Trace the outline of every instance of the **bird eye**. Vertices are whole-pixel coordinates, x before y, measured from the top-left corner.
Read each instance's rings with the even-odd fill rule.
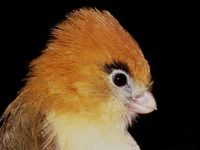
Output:
[[[113,83],[117,86],[120,87],[126,85],[127,83],[127,78],[125,74],[121,73],[118,73],[114,75],[112,81],[113,79]]]

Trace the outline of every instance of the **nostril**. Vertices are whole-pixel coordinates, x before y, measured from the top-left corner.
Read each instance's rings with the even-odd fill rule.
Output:
[[[136,103],[136,101],[140,101],[143,95],[144,94],[136,94],[138,95],[134,95],[132,98],[132,101],[133,99]]]
[[[139,95],[134,96],[134,98],[138,99],[139,98],[143,95],[141,94],[137,94]]]

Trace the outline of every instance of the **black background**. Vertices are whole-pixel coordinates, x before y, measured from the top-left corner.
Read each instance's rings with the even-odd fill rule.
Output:
[[[31,1],[19,3],[8,2],[0,5],[1,15],[0,21],[1,25],[0,32],[0,65],[1,72],[0,81],[0,113],[2,114],[7,105],[16,97],[16,93],[23,85],[22,79],[24,78],[27,72],[27,66],[31,60],[37,57],[42,49],[45,48],[46,43],[50,36],[50,29],[65,18],[65,14],[70,12],[71,10],[85,6],[89,6],[109,10],[117,19],[121,24],[138,42],[141,47],[146,58],[149,62],[154,82],[153,92],[158,104],[158,111],[147,115],[142,115],[134,126],[129,130],[143,150],[199,150],[200,146],[199,117],[198,113],[199,108],[198,104],[199,98],[199,75],[198,55],[199,47],[197,44],[199,26],[198,25],[199,16],[197,11],[198,5],[191,2],[172,2],[168,1],[158,2],[153,1],[149,2],[125,1],[118,2],[109,0],[101,1],[88,0],[72,1],[73,0],[64,2],[60,1],[49,2],[31,2]]]

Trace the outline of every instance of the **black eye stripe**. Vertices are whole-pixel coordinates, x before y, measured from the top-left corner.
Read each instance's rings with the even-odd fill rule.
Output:
[[[112,73],[113,70],[115,70],[119,69],[124,71],[128,74],[130,74],[130,71],[127,64],[123,62],[117,61],[114,60],[111,64],[105,64],[104,67],[105,72],[109,74]]]

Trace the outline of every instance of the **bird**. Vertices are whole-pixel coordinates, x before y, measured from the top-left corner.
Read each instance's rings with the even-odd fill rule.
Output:
[[[128,131],[127,128],[132,125],[140,114],[147,114],[157,109],[156,101],[151,91],[152,87],[152,79],[149,65],[139,45],[130,34],[126,31],[109,11],[95,8],[79,8],[66,15],[66,19],[55,25],[51,32],[52,38],[47,42],[47,46],[43,49],[40,55],[30,63],[25,85],[21,89],[18,93],[14,101],[10,103],[1,117],[0,140],[0,149],[3,150],[139,150],[140,147]]]

